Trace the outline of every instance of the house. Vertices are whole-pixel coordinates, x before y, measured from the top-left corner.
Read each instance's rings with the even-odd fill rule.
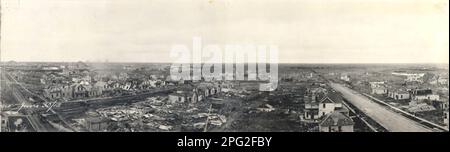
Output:
[[[441,99],[439,97],[439,95],[435,94],[434,95],[431,89],[416,89],[412,91],[412,97],[410,97],[414,100],[419,100],[417,101],[426,100],[432,101]]]
[[[74,99],[92,97],[97,97],[102,95],[104,90],[107,90],[104,88],[107,88],[106,83],[96,83],[95,85],[91,85],[82,83],[76,83],[78,84],[66,85],[54,85],[50,86],[45,89],[44,90],[44,96],[52,100],[61,99],[66,99],[66,100],[70,99]]]
[[[165,81],[158,80],[154,80],[150,79],[151,80],[146,80],[142,82],[138,85],[140,87],[138,88],[145,89],[159,87],[165,86],[166,85]]]
[[[354,124],[355,124],[352,119],[348,116],[338,112],[333,112],[328,114],[327,114],[323,120],[319,123],[319,131],[322,132],[353,132],[354,130]]]
[[[71,86],[73,91],[73,98],[82,98],[89,97],[89,92],[91,88],[90,86],[86,85],[79,84],[75,84]]]
[[[184,88],[180,88],[176,93],[173,93],[169,95],[169,102],[174,103],[182,103],[186,102],[195,103],[203,100],[212,95],[218,94],[218,93],[222,91],[221,86],[219,85],[214,84],[210,83],[202,83],[196,87],[192,86]]]
[[[210,83],[202,83],[198,85],[196,89],[198,90],[198,94],[201,95],[205,96],[206,97],[217,94],[218,93],[222,91],[221,86],[216,84]]]
[[[423,78],[425,75],[425,73],[412,73],[396,72],[391,73],[394,75],[401,76],[406,76],[406,77],[405,81],[408,82],[423,82]]]
[[[107,119],[101,118],[97,118],[98,117],[94,118],[86,118],[85,121],[86,125],[85,123],[86,130],[87,129],[91,132],[102,132],[107,131],[107,128],[109,124],[109,121]]]
[[[432,106],[436,108],[437,109],[443,110],[447,110],[449,107],[449,101],[447,100],[434,100],[430,101]]]
[[[376,81],[378,82],[369,82],[371,88],[373,88],[385,86],[385,82],[381,81]]]
[[[44,95],[48,98],[52,100],[62,98],[62,94],[60,86],[50,86],[45,89],[44,90]]]
[[[108,88],[111,89],[115,89],[120,88],[121,84],[120,86],[120,83],[113,81],[108,81],[107,84],[108,84]]]
[[[305,109],[303,118],[306,120],[315,120],[319,119],[319,115],[318,117],[319,111],[319,104],[312,98],[314,97],[309,96],[305,96],[303,99],[305,103],[305,105],[304,109]]]
[[[448,85],[449,84],[448,81],[449,79],[448,78],[440,77],[439,77],[437,81],[438,84],[443,85]]]
[[[127,82],[121,85],[120,86],[121,89],[125,90],[129,90],[133,89],[133,86],[131,82]]]
[[[170,94],[169,93],[168,99],[169,103],[173,103],[171,104],[178,103],[186,103],[184,102],[194,103],[198,102],[198,97],[196,92],[176,91],[178,92]]]
[[[407,100],[411,98],[410,93],[407,91],[400,89],[396,90],[393,90],[388,92],[388,97],[396,100]]]
[[[173,93],[168,95],[168,99],[169,103],[184,103],[185,101],[185,97],[180,93]]]
[[[103,92],[103,88],[99,87],[97,87],[93,86],[88,92],[88,97],[95,97],[102,96]]]
[[[71,87],[67,85],[50,85],[52,86],[48,86],[45,90],[44,88],[44,96],[52,100],[61,99],[69,99],[73,98],[73,92]]]
[[[72,99],[73,97],[73,91],[70,85],[63,85],[61,89],[62,93],[62,97],[65,99]]]
[[[342,108],[342,104],[343,100],[341,96],[340,96],[335,92],[330,92],[327,94],[320,94],[316,96],[316,99],[319,103],[319,117],[325,116],[325,115],[333,112],[337,109],[338,109]]]
[[[411,74],[407,75],[406,81],[409,82],[423,82],[422,78],[424,77],[424,74]]]
[[[347,75],[341,75],[340,78],[342,80],[348,82],[350,81],[350,77]]]
[[[440,76],[434,76],[429,82],[430,84],[435,85],[446,85],[450,84],[448,82],[448,78]]]
[[[388,94],[388,90],[386,86],[385,82],[381,81],[377,82],[369,82],[371,91],[371,94],[377,94],[379,95]]]
[[[338,93],[334,92],[331,92],[327,93],[320,93],[316,95],[306,96],[304,98],[305,106],[305,110],[303,118],[306,120],[312,120],[316,121],[326,115],[333,112],[338,111],[346,115],[348,115],[348,109],[344,107],[342,103],[343,99]]]
[[[384,86],[375,86],[377,87],[372,87],[371,90],[371,94],[383,95],[388,93],[388,89]]]

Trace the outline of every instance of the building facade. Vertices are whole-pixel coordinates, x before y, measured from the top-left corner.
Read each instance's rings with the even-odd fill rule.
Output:
[[[327,114],[323,120],[319,123],[319,131],[322,132],[353,132],[354,130],[354,124],[353,120],[349,117],[341,113],[337,112],[332,112],[334,113]]]

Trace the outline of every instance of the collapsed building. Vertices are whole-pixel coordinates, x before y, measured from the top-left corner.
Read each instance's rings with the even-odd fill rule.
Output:
[[[184,102],[195,103],[201,101],[212,95],[218,94],[219,92],[226,91],[224,90],[229,91],[230,85],[226,85],[210,83],[201,83],[196,86],[191,86],[180,89],[174,93],[170,94],[169,97],[169,102],[172,103],[186,103]]]

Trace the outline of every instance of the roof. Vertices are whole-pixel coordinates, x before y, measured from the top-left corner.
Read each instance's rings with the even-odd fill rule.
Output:
[[[353,120],[349,117],[339,112],[332,112],[334,113],[327,114],[323,121],[318,124],[321,126],[345,126],[354,125],[354,124]]]
[[[349,111],[349,109],[344,106],[340,108],[336,108],[335,111],[341,113],[348,113]]]
[[[343,102],[343,98],[336,92],[330,92],[326,94],[322,93],[318,94],[317,96],[317,100],[321,103],[341,103]]]
[[[432,94],[432,90],[430,89],[419,89],[421,90],[416,90],[415,94],[416,92],[416,95],[427,95]]]

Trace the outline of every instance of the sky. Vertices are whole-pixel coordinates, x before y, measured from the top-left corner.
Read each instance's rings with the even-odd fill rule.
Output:
[[[449,49],[449,17],[448,0],[249,0],[78,0],[1,0],[1,61],[49,61],[53,62],[88,61],[100,62],[104,61],[115,62],[171,62],[176,59],[170,57],[170,49],[177,44],[183,44],[192,49],[193,37],[201,37],[204,45],[216,44],[222,46],[232,44],[276,45],[279,49],[279,62],[286,63],[448,63]]]

